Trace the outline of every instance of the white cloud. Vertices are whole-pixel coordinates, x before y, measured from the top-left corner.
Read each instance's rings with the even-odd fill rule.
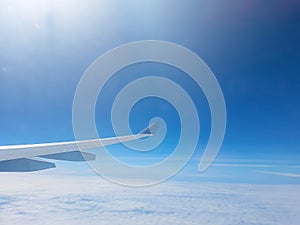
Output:
[[[218,183],[212,184],[173,182],[167,182],[156,186],[144,188],[130,188],[118,186],[105,181],[98,177],[82,177],[43,175],[32,173],[34,174],[0,174],[0,224],[9,225],[13,224],[24,225],[30,224],[45,225],[64,225],[69,224],[74,225],[129,224],[164,224],[181,224],[196,225],[207,224],[211,225],[228,224],[255,224],[260,225],[264,224],[297,225],[300,220],[300,208],[299,185],[259,185],[225,184]]]
[[[214,163],[210,166],[223,167],[274,167],[274,165],[257,164],[243,164],[227,163]]]
[[[289,166],[289,168],[300,168],[300,165],[296,165],[294,166]]]
[[[277,172],[267,171],[256,171],[258,172],[266,174],[276,175],[280,176],[293,177],[300,177],[300,174],[290,173]]]

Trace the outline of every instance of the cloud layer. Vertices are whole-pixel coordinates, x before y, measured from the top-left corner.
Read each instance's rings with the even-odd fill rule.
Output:
[[[31,224],[52,225],[61,225],[70,224],[74,225],[129,224],[170,224],[174,225],[181,224],[197,225],[202,224],[216,225],[223,224],[264,224],[297,225],[300,220],[300,208],[299,185],[262,185],[228,184],[201,184],[178,182],[169,182],[156,186],[145,188],[126,188],[106,182],[98,177],[42,176],[30,174],[24,176],[3,174],[0,178],[1,185],[0,190],[0,224],[8,225],[12,224],[27,225]]]

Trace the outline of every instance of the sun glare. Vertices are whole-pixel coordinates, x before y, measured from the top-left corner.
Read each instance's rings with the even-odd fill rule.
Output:
[[[22,30],[30,28],[38,30],[42,29],[46,26],[50,24],[50,26],[54,19],[61,28],[66,26],[71,27],[76,27],[76,24],[88,19],[90,14],[91,14],[88,2],[84,1],[79,1],[63,0],[59,1],[47,0],[41,1],[37,0],[17,1],[18,0],[9,1],[5,1],[3,10],[8,16],[9,21],[7,23],[11,26],[16,26]],[[99,8],[95,9],[98,15],[104,15],[108,11],[109,5],[103,1],[98,1],[97,4],[99,4]]]

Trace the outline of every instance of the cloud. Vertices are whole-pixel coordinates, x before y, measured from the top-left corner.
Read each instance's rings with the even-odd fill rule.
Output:
[[[266,174],[276,175],[290,177],[300,177],[300,174],[290,173],[277,172],[267,171],[256,171],[258,172]]]
[[[294,166],[289,166],[289,168],[300,168],[300,165],[296,165]]]
[[[13,224],[26,225],[32,224],[43,225],[61,225],[70,224],[74,225],[129,224],[170,224],[174,225],[179,224],[197,225],[206,224],[212,225],[227,224],[283,224],[296,225],[300,219],[300,208],[299,185],[261,185],[227,184],[217,183],[213,184],[176,182],[167,182],[160,185],[144,188],[127,188],[109,183],[98,177],[45,176],[33,174],[4,174],[0,176],[0,224],[9,225]]]
[[[210,166],[223,167],[274,167],[274,165],[257,164],[240,164],[224,163],[215,163]]]

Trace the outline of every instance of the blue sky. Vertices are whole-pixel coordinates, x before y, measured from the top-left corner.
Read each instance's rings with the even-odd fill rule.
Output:
[[[235,163],[245,161],[292,166],[299,165],[300,128],[300,68],[299,64],[300,52],[300,4],[292,1],[233,1],[152,1],[147,3],[139,1],[86,1],[79,3],[68,1],[55,4],[48,1],[43,4],[32,1],[21,3],[17,1],[2,1],[0,11],[0,125],[0,144],[2,145],[73,140],[72,119],[72,103],[77,84],[86,69],[96,58],[112,48],[131,41],[154,39],[174,42],[189,48],[200,56],[208,65],[214,73],[220,84],[226,101],[228,117],[226,134],[223,145],[217,161]],[[197,106],[201,121],[201,137],[192,167],[201,155],[209,134],[210,120],[208,105],[203,94],[190,79],[186,78],[182,72],[167,66],[148,63],[126,68],[118,73],[107,85],[107,90],[103,96],[104,100],[98,99],[96,121],[104,136],[113,136],[108,116],[109,110],[102,102],[108,103],[120,87],[142,73],[146,76],[152,73],[161,73],[179,83],[187,90]],[[132,128],[137,131],[143,128],[148,122],[152,115],[164,114],[171,131],[157,154],[165,154],[172,150],[178,127],[178,116],[169,104],[158,99],[150,99],[139,103],[132,111]],[[284,168],[284,172],[295,174],[299,169]],[[276,167],[273,172],[283,171]],[[118,145],[111,148],[124,148]],[[235,174],[239,172],[233,167]],[[300,182],[294,178],[293,182]]]

